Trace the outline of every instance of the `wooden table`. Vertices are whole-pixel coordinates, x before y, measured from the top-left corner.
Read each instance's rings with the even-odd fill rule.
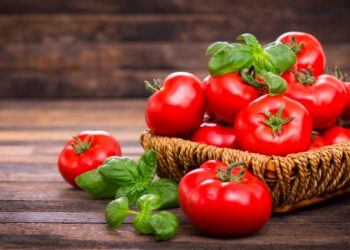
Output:
[[[57,170],[56,162],[58,153],[67,140],[74,134],[87,129],[101,129],[111,132],[121,143],[124,154],[137,159],[143,151],[138,142],[139,135],[145,128],[143,112],[147,100],[124,100],[116,101],[0,101],[0,248],[40,248],[44,249],[67,248],[136,248],[159,249],[163,248],[174,249],[180,248],[199,249],[248,249],[299,248],[350,249],[350,197],[341,197],[329,203],[306,209],[285,215],[273,215],[267,225],[254,236],[235,239],[220,239],[203,236],[187,219],[179,208],[172,211],[178,216],[181,223],[177,236],[169,242],[159,243],[151,236],[141,236],[134,232],[130,219],[118,230],[107,229],[104,218],[104,209],[109,200],[94,200],[85,192],[72,188],[64,182]]]

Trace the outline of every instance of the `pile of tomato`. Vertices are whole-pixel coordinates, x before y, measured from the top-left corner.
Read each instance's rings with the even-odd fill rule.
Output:
[[[330,73],[325,73],[326,67],[326,58],[321,44],[313,35],[300,32],[289,32],[279,36],[273,44],[286,44],[295,55],[295,63],[287,69],[277,73],[287,84],[286,88],[278,93],[270,93],[268,87],[274,85],[273,79],[264,78],[262,74],[258,75],[252,74],[254,67],[245,70],[235,71],[224,69],[224,73],[215,75],[211,74],[202,81],[192,74],[184,72],[178,72],[171,74],[162,82],[158,80],[147,86],[155,92],[149,99],[145,114],[146,123],[153,134],[162,136],[177,137],[219,147],[234,148],[267,155],[277,155],[284,156],[288,154],[301,152],[332,144],[350,140],[350,130],[344,126],[350,118],[350,83],[345,81],[344,75],[338,69],[336,76]],[[226,47],[222,48],[218,53],[223,54]],[[225,60],[225,55],[220,55]],[[251,83],[252,77],[255,84]]]

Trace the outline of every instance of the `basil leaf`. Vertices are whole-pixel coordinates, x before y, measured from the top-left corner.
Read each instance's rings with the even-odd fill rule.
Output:
[[[105,210],[105,217],[108,224],[111,228],[116,228],[120,226],[128,215],[130,211],[129,208],[128,200],[126,197],[122,197],[117,199],[110,202],[107,206]]]
[[[96,168],[92,170],[84,173],[75,178],[76,183],[80,188],[89,193],[95,198],[99,199],[100,198],[109,198],[114,197],[115,193],[118,188],[117,186],[112,184],[105,179],[99,172]]]
[[[242,41],[246,41],[244,42],[253,50],[251,51],[255,51],[259,52],[262,51],[262,48],[259,42],[255,36],[249,33],[245,33],[240,35],[235,39]]]
[[[268,86],[270,96],[271,95],[275,95],[284,93],[287,88],[287,83],[283,78],[278,75],[274,74],[270,72],[262,71],[261,71],[257,73],[264,79]]]
[[[214,54],[216,53],[225,47],[229,45],[231,45],[227,42],[217,41],[219,42],[216,42],[212,44],[207,48],[206,53],[207,54]]]
[[[168,240],[172,238],[177,232],[179,224],[179,222],[175,215],[169,212],[165,211],[162,211],[158,213],[153,215],[152,216],[149,221],[150,224],[153,228],[156,234],[156,236],[157,240],[162,241]]]
[[[144,210],[135,215],[133,222],[133,225],[137,232],[138,232],[141,234],[152,234],[154,231],[152,227],[149,222],[152,216],[152,212],[148,210]]]
[[[123,196],[128,198],[130,205],[133,205],[142,195],[146,193],[147,189],[147,188],[149,184],[147,182],[146,184],[142,182],[136,182],[135,184],[131,185],[123,186],[118,189],[116,193],[116,198],[123,197]]]
[[[148,150],[142,155],[139,161],[138,169],[140,174],[144,180],[151,182],[153,179],[156,173],[157,165],[157,159],[156,152],[153,150]]]
[[[265,52],[268,56],[270,61],[273,63],[275,70],[276,73],[279,74],[286,71],[291,68],[294,64],[296,60],[296,56],[294,52],[285,44],[280,42],[276,42],[268,44],[263,48]]]
[[[98,169],[98,170],[108,181],[112,181],[116,183],[120,186],[122,186],[129,185],[134,183],[139,179],[138,168],[137,164],[131,159],[124,157],[112,156],[105,160],[105,161]]]
[[[159,196],[151,194],[147,194],[142,196],[137,200],[137,206],[141,211],[144,210],[151,211],[156,209],[160,207],[161,204],[161,200]]]
[[[229,44],[218,51],[212,56],[208,64],[209,71],[212,76],[216,76],[228,73],[233,72],[239,71],[245,68],[247,68],[252,64],[253,60],[253,55],[250,47],[246,45],[242,44]]]
[[[152,182],[148,189],[147,193],[149,194],[153,194],[159,196],[161,200],[161,204],[159,208],[160,209],[170,208],[174,208],[179,207],[178,198],[178,185],[175,181],[168,179],[162,178]]]

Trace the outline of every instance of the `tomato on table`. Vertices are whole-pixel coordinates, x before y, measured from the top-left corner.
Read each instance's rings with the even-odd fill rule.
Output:
[[[184,137],[195,131],[200,125],[202,123],[205,111],[205,96],[204,89],[199,79],[190,73],[182,72],[176,72],[166,77],[163,83],[155,81],[154,85],[148,84],[149,87],[154,90],[154,94],[149,99],[145,112],[145,117],[147,125],[152,132],[157,135],[173,137]]]
[[[111,156],[122,156],[121,148],[117,140],[110,134],[104,131],[83,131],[69,140],[61,151],[58,158],[58,167],[61,174],[66,181],[73,186],[76,187],[75,178],[81,174],[96,168],[102,164],[105,160],[107,158]]]
[[[203,163],[199,168],[192,171],[185,175],[180,182],[178,192],[180,205],[186,215],[192,223],[205,233],[210,235],[223,237],[249,235],[254,233],[263,227],[269,219],[272,209],[272,202],[268,187],[259,179],[255,177],[248,171],[242,168],[243,162],[237,162],[229,165],[220,161],[214,160]]]
[[[292,68],[299,70],[303,69],[305,70],[312,69],[316,77],[322,74],[326,67],[326,58],[322,47],[319,41],[312,35],[307,33],[301,32],[287,32],[278,37],[276,41],[280,41],[290,46],[291,49],[295,52],[296,56],[296,61]]]
[[[231,126],[225,126],[215,123],[203,123],[197,131],[192,135],[191,140],[197,142],[209,145],[226,148],[237,148],[237,145],[235,132],[233,127]]]
[[[272,96],[264,95],[249,104],[246,108],[241,110],[236,119],[234,126],[238,143],[240,149],[267,155],[277,155],[284,156],[291,153],[301,152],[307,150],[310,144],[312,132],[312,120],[310,114],[303,105],[285,96],[281,95]]]
[[[243,81],[239,73],[230,73],[214,77],[210,77],[207,81],[206,90],[207,104],[207,108],[211,114],[220,119],[228,123],[233,124],[236,116],[240,110],[248,105],[252,101],[261,96],[264,90],[255,87]]]

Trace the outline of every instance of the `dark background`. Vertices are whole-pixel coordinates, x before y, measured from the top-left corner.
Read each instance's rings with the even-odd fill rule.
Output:
[[[288,1],[266,0],[256,1],[252,0],[242,1],[216,0],[143,0],[97,0],[0,0],[0,98],[40,98],[139,97],[147,96],[143,83],[144,79],[162,78],[174,71],[189,71],[201,77],[205,77],[208,58],[204,54],[206,47],[214,41],[221,40],[233,41],[237,35],[247,32],[253,33],[263,42],[271,41],[284,32],[292,30],[310,32],[323,43],[329,65],[337,64],[350,74],[350,0],[322,0],[314,1],[298,0]]]

